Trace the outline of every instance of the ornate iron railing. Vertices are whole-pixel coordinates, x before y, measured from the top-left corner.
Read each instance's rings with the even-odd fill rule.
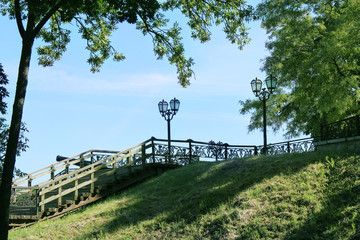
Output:
[[[302,138],[304,139],[300,139],[282,142],[267,145],[267,151],[269,155],[281,154],[288,153],[295,153],[310,152],[315,150],[315,147],[313,142],[313,138]],[[258,151],[262,152],[263,150],[263,146],[260,146]]]
[[[253,145],[233,145],[225,144],[220,142],[216,143],[212,141],[208,142],[200,142],[189,139],[187,140],[171,140],[170,158],[172,158],[180,164],[186,159],[190,162],[196,160],[208,160],[212,159],[216,160],[222,160],[240,158],[251,156],[257,154],[257,146]],[[152,138],[151,140],[154,147],[154,152],[153,156],[156,160],[154,161],[159,163],[160,159],[165,159],[169,157],[168,145],[165,143],[169,140]]]
[[[190,139],[188,140],[171,140],[171,146],[170,157],[177,159],[186,158],[191,161],[196,160],[203,160],[207,161],[212,160],[222,160],[242,158],[261,154],[263,151],[263,146],[249,145],[229,145],[229,144],[220,142],[216,143],[213,141],[205,142],[194,141]],[[313,138],[305,138],[271,144],[266,147],[269,155],[289,153],[293,153],[298,152],[298,153],[314,151],[315,149],[313,142]],[[153,138],[151,139],[154,150],[154,155],[156,162],[160,162],[168,156],[168,151],[167,140]]]
[[[356,136],[360,136],[360,116],[358,115],[353,117],[352,117],[341,120],[330,124],[324,125],[321,126],[321,141],[330,140],[335,139],[352,137]]]

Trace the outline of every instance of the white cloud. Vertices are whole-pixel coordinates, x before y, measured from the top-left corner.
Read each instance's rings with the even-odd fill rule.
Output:
[[[111,76],[99,73],[100,74],[94,74],[70,73],[60,69],[52,68],[46,68],[39,67],[32,69],[32,73],[29,78],[30,88],[35,91],[58,92],[85,94],[96,94],[121,95],[150,96],[155,94],[161,89],[177,84],[176,77],[159,73],[139,74],[119,74],[115,76]]]

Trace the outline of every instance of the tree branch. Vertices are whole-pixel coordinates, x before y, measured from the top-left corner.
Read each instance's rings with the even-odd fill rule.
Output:
[[[149,25],[145,19],[140,15],[139,16],[142,20],[146,27],[147,32],[149,33],[152,38],[153,42],[154,45],[155,43],[155,36],[154,38],[153,34],[158,37],[162,39],[167,47],[172,51],[174,51],[174,49],[171,43],[162,35],[157,32],[152,28]],[[164,33],[165,35],[165,33],[166,32],[161,29],[157,29],[160,31]]]
[[[21,12],[19,2],[19,0],[15,0],[15,12],[16,20],[19,32],[22,38],[24,38],[25,31],[22,21],[21,16]]]
[[[335,58],[333,58],[333,62],[337,70],[337,72],[338,72],[340,76],[345,77],[345,75],[341,70]]]
[[[58,11],[61,5],[64,0],[60,0],[54,7],[49,10],[46,14],[39,22],[35,27],[33,31],[33,36],[35,37],[43,27],[46,23],[51,17],[52,16]]]

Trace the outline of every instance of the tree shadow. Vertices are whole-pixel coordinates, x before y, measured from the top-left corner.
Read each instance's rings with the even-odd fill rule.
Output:
[[[297,229],[288,234],[287,239],[346,239],[355,240],[360,239],[360,172],[360,161],[353,158],[354,162],[351,162],[351,157],[350,160],[345,160],[343,164],[340,163],[339,166],[328,166],[330,169],[328,176],[328,183],[324,191],[325,194],[323,207],[321,211],[310,216],[306,222]]]
[[[323,158],[318,153],[306,153],[304,154],[298,154],[271,156],[264,156],[213,163],[199,163],[178,169],[169,171],[156,178],[150,180],[126,192],[126,197],[133,199],[125,205],[119,203],[119,207],[111,212],[105,210],[100,215],[111,215],[113,219],[101,225],[101,229],[95,229],[91,232],[80,237],[85,239],[97,237],[100,234],[110,234],[119,230],[148,220],[161,219],[158,223],[182,222],[189,225],[203,215],[217,208],[225,202],[232,199],[238,194],[263,181],[278,175],[292,175],[309,165],[319,161]],[[162,226],[155,224],[147,227],[152,231],[161,230]]]

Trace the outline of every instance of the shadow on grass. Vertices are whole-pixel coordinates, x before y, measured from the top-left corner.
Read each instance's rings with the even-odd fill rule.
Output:
[[[360,162],[359,157],[345,157],[345,159],[338,162],[334,162],[332,167],[330,162],[328,164],[329,172],[327,177],[328,179],[328,183],[324,190],[324,205],[321,211],[310,216],[306,222],[301,226],[299,228],[288,234],[287,239],[347,239],[356,240],[360,239]]]
[[[303,154],[297,154],[260,157],[254,157],[246,159],[228,161],[213,163],[197,163],[193,165],[174,170],[169,171],[158,177],[150,180],[118,196],[119,200],[122,196],[133,200],[127,204],[119,203],[118,209],[113,210],[109,213],[105,208],[103,214],[109,216],[111,220],[92,232],[79,237],[84,239],[97,237],[101,234],[110,234],[124,228],[135,225],[148,220],[156,220],[146,225],[146,231],[162,231],[162,223],[181,222],[185,224],[189,224],[195,221],[203,215],[217,208],[222,204],[232,199],[238,194],[254,185],[277,175],[291,175],[299,171],[308,165],[319,161],[322,158],[316,153],[307,153]]]

